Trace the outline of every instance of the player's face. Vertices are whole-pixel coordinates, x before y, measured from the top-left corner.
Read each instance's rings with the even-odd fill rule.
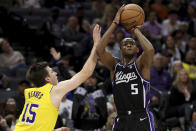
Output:
[[[124,41],[122,41],[121,45],[121,49],[122,55],[135,55],[139,50],[137,47],[135,42],[128,40]]]
[[[52,68],[48,67],[46,67],[46,68],[48,72],[47,82],[51,83],[53,85],[57,85],[58,81],[57,77],[57,73],[55,71],[54,72]]]

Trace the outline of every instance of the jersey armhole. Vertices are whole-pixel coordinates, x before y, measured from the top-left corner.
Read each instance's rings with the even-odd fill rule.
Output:
[[[150,83],[150,80],[148,80],[144,78],[143,77],[139,71],[135,60],[134,63],[134,64],[136,68],[136,70],[140,77],[145,81],[149,83]]]
[[[52,102],[51,98],[51,94],[55,86],[53,84],[51,88],[50,87],[49,95],[50,93],[48,100],[49,98],[49,103],[55,108],[53,109],[59,110],[59,108],[55,106]]]

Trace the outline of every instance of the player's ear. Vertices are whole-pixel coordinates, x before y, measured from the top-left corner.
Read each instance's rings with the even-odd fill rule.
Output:
[[[47,83],[50,82],[50,77],[46,76],[48,77],[45,77],[45,80]]]
[[[139,48],[137,46],[137,53],[139,53]]]

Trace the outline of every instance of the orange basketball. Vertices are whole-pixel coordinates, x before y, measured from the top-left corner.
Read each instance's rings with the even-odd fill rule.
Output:
[[[143,10],[139,5],[135,4],[129,4],[125,6],[123,12],[121,14],[121,19],[120,21],[123,26],[128,30],[130,30],[135,27],[141,25],[145,24],[144,23],[145,15]]]

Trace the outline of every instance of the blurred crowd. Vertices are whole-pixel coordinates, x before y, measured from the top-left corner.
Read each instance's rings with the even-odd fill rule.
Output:
[[[141,30],[154,46],[156,53],[153,59],[153,64],[151,68],[151,102],[148,106],[154,115],[156,131],[196,131],[196,0],[95,0],[0,0],[0,97],[0,131],[12,131],[16,123],[25,103],[24,96],[24,89],[33,87],[25,78],[26,71],[31,64],[38,61],[47,61],[50,65],[58,74],[59,81],[71,78],[74,74],[80,70],[88,57],[93,46],[92,31],[95,24],[101,25],[103,34],[112,22],[117,11],[122,4],[134,3],[140,5],[143,9],[145,13],[145,22]],[[59,116],[55,127],[67,126],[73,131],[94,131],[98,129],[101,131],[111,131],[113,120],[116,115],[116,110],[112,94],[112,86],[109,71],[98,61],[94,74],[79,87],[65,96],[59,108]],[[116,57],[120,57],[119,46],[122,39],[126,37],[135,37],[126,31],[121,24],[112,35],[106,50]]]

